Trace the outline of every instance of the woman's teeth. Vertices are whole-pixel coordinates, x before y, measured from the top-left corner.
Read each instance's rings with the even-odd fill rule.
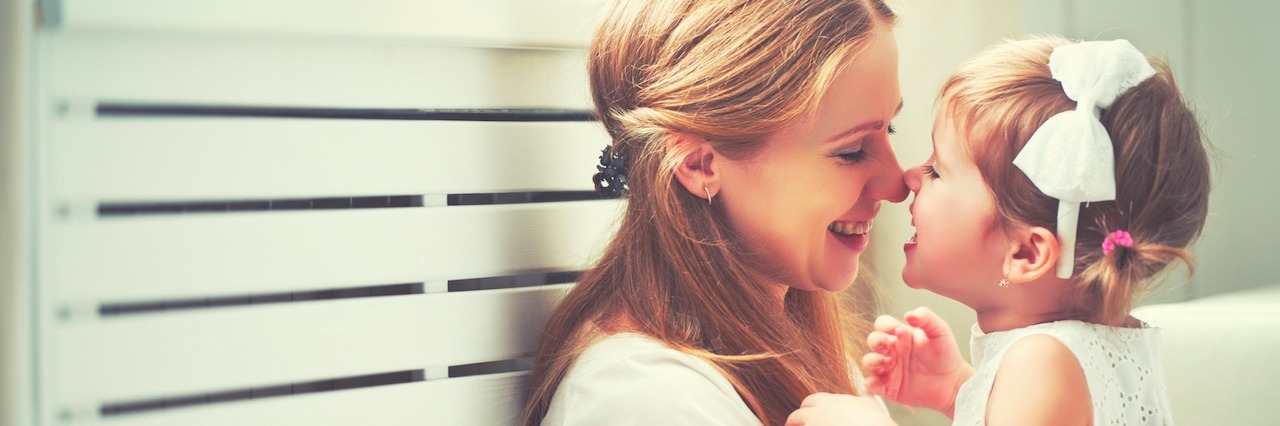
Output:
[[[872,221],[845,222],[841,221],[833,222],[828,226],[828,230],[839,235],[845,236],[860,235],[865,234],[871,230],[872,226]]]

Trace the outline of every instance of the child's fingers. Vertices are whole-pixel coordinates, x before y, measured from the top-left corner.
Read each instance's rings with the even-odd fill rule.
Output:
[[[914,332],[916,329],[906,325],[893,329],[890,334],[890,342],[893,346],[893,351],[897,354],[903,355],[908,353],[912,349],[917,336]]]
[[[905,324],[896,318],[886,315],[882,315],[877,317],[874,323],[875,330],[890,333],[894,328],[904,326]]]
[[[949,335],[950,331],[949,327],[943,319],[927,307],[919,307],[904,315],[904,318],[910,326],[921,329],[927,337],[936,337]]]
[[[868,353],[862,357],[862,370],[869,376],[878,376],[890,373],[894,367],[894,358],[877,353]]]
[[[867,338],[868,345],[873,351],[887,355],[893,355],[893,352],[896,346],[897,337],[880,331],[876,331],[869,334]]]

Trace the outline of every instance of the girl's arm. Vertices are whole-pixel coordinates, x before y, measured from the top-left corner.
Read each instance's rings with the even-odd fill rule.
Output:
[[[1092,419],[1091,399],[1084,374],[1077,360],[1070,350],[1057,339],[1047,335],[1032,335],[1020,339],[1008,349],[998,368],[987,406],[986,425],[1088,425]]]

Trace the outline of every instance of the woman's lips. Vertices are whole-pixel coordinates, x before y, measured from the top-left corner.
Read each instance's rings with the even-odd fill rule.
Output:
[[[872,221],[837,221],[833,222],[828,226],[828,230],[840,236],[850,236],[867,234],[872,228]]]

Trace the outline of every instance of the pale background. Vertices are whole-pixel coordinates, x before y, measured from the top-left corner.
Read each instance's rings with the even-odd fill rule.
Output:
[[[1145,303],[1174,302],[1280,282],[1280,226],[1275,219],[1280,200],[1274,163],[1280,160],[1280,150],[1274,129],[1275,99],[1280,98],[1280,50],[1275,48],[1276,35],[1267,28],[1280,16],[1280,3],[1256,1],[1205,2],[1145,0],[1141,1],[943,0],[898,0],[892,3],[901,17],[896,33],[900,47],[902,90],[906,104],[895,124],[899,133],[893,144],[903,167],[922,163],[929,153],[929,135],[937,89],[949,71],[985,47],[1004,38],[1029,33],[1055,33],[1085,40],[1127,38],[1142,50],[1165,55],[1171,63],[1183,91],[1199,113],[1204,131],[1218,151],[1209,221],[1194,251],[1197,260],[1195,276],[1188,277],[1184,270],[1171,274]],[[900,244],[912,233],[905,204],[886,205],[877,219],[872,270],[881,290],[882,312],[897,315],[924,304],[941,313],[959,333],[963,350],[967,351],[968,327],[975,319],[969,308],[924,291],[913,290],[903,286],[899,275],[903,261]],[[947,425],[946,419],[936,413],[895,409],[894,416],[903,424]]]

